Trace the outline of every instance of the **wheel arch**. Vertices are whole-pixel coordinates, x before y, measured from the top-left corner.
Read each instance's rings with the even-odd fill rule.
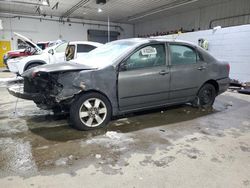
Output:
[[[207,81],[200,87],[200,89],[199,90],[206,84],[210,84],[214,86],[216,91],[216,96],[219,92],[219,85],[217,81],[212,79],[211,79]],[[198,92],[199,92],[199,91],[198,91]]]
[[[46,62],[41,60],[34,60],[27,62],[25,66],[24,67],[24,71],[26,71],[29,65],[30,66],[32,64],[37,64],[42,65],[46,64]]]

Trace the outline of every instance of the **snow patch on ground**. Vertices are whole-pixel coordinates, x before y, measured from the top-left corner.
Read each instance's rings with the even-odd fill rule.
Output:
[[[20,77],[13,77],[9,78],[0,78],[0,82],[6,82],[15,81],[22,80],[22,78]]]
[[[96,144],[103,145],[107,147],[112,146],[110,145],[117,146],[123,146],[130,143],[134,142],[134,139],[129,137],[128,135],[121,133],[120,133],[113,131],[108,131],[105,135],[99,136],[95,138],[93,138],[88,140],[81,144]]]

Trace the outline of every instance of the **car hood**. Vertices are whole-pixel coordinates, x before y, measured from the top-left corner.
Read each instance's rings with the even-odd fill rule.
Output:
[[[33,48],[37,49],[37,51],[42,51],[42,49],[29,39],[26,37],[18,33],[14,32],[14,34],[17,38],[21,40]]]
[[[34,73],[42,72],[51,73],[59,72],[76,71],[86,70],[90,70],[94,69],[90,67],[82,64],[73,63],[69,62],[63,62],[65,63],[50,64],[44,65],[37,67],[34,68],[26,71],[22,74],[22,77],[29,77]]]
[[[16,54],[21,53],[25,51],[25,49],[17,49],[19,50],[8,51],[7,53],[13,55],[11,54]]]

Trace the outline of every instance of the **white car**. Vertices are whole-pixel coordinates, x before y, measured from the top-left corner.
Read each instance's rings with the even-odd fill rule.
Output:
[[[44,50],[43,50],[29,39],[19,34],[16,34],[21,40],[30,46],[31,46],[31,49],[35,51],[31,56],[17,58],[8,60],[7,63],[10,71],[18,74],[22,74],[23,72],[36,66],[37,66],[45,64],[51,64],[64,62],[66,59],[65,55],[65,51],[68,45],[68,43],[64,42],[48,48]],[[80,45],[78,48],[77,42],[72,44],[75,45],[75,49],[73,59],[78,56],[78,50],[80,54]],[[94,47],[92,48],[96,48],[101,44],[97,43],[92,43],[92,46],[91,44],[90,42],[79,42],[80,44],[84,44],[89,45]]]
[[[86,54],[91,51],[98,47],[102,46],[103,44],[97,42],[79,41],[72,41],[74,42],[69,42],[67,47],[66,50],[66,60],[69,61],[74,59],[80,59],[84,58],[85,54]]]

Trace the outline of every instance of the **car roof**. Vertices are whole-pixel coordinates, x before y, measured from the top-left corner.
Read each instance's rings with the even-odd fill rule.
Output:
[[[85,41],[71,41],[68,43],[72,45],[73,44],[85,44],[94,46],[98,47],[104,45],[102,44],[97,42]]]
[[[163,36],[162,37],[158,37],[142,38],[138,38],[122,39],[125,43],[125,41],[130,42],[144,43],[155,42],[171,42],[182,43],[189,44],[194,46],[198,46],[196,44],[191,42],[182,40],[174,39],[170,39]]]

